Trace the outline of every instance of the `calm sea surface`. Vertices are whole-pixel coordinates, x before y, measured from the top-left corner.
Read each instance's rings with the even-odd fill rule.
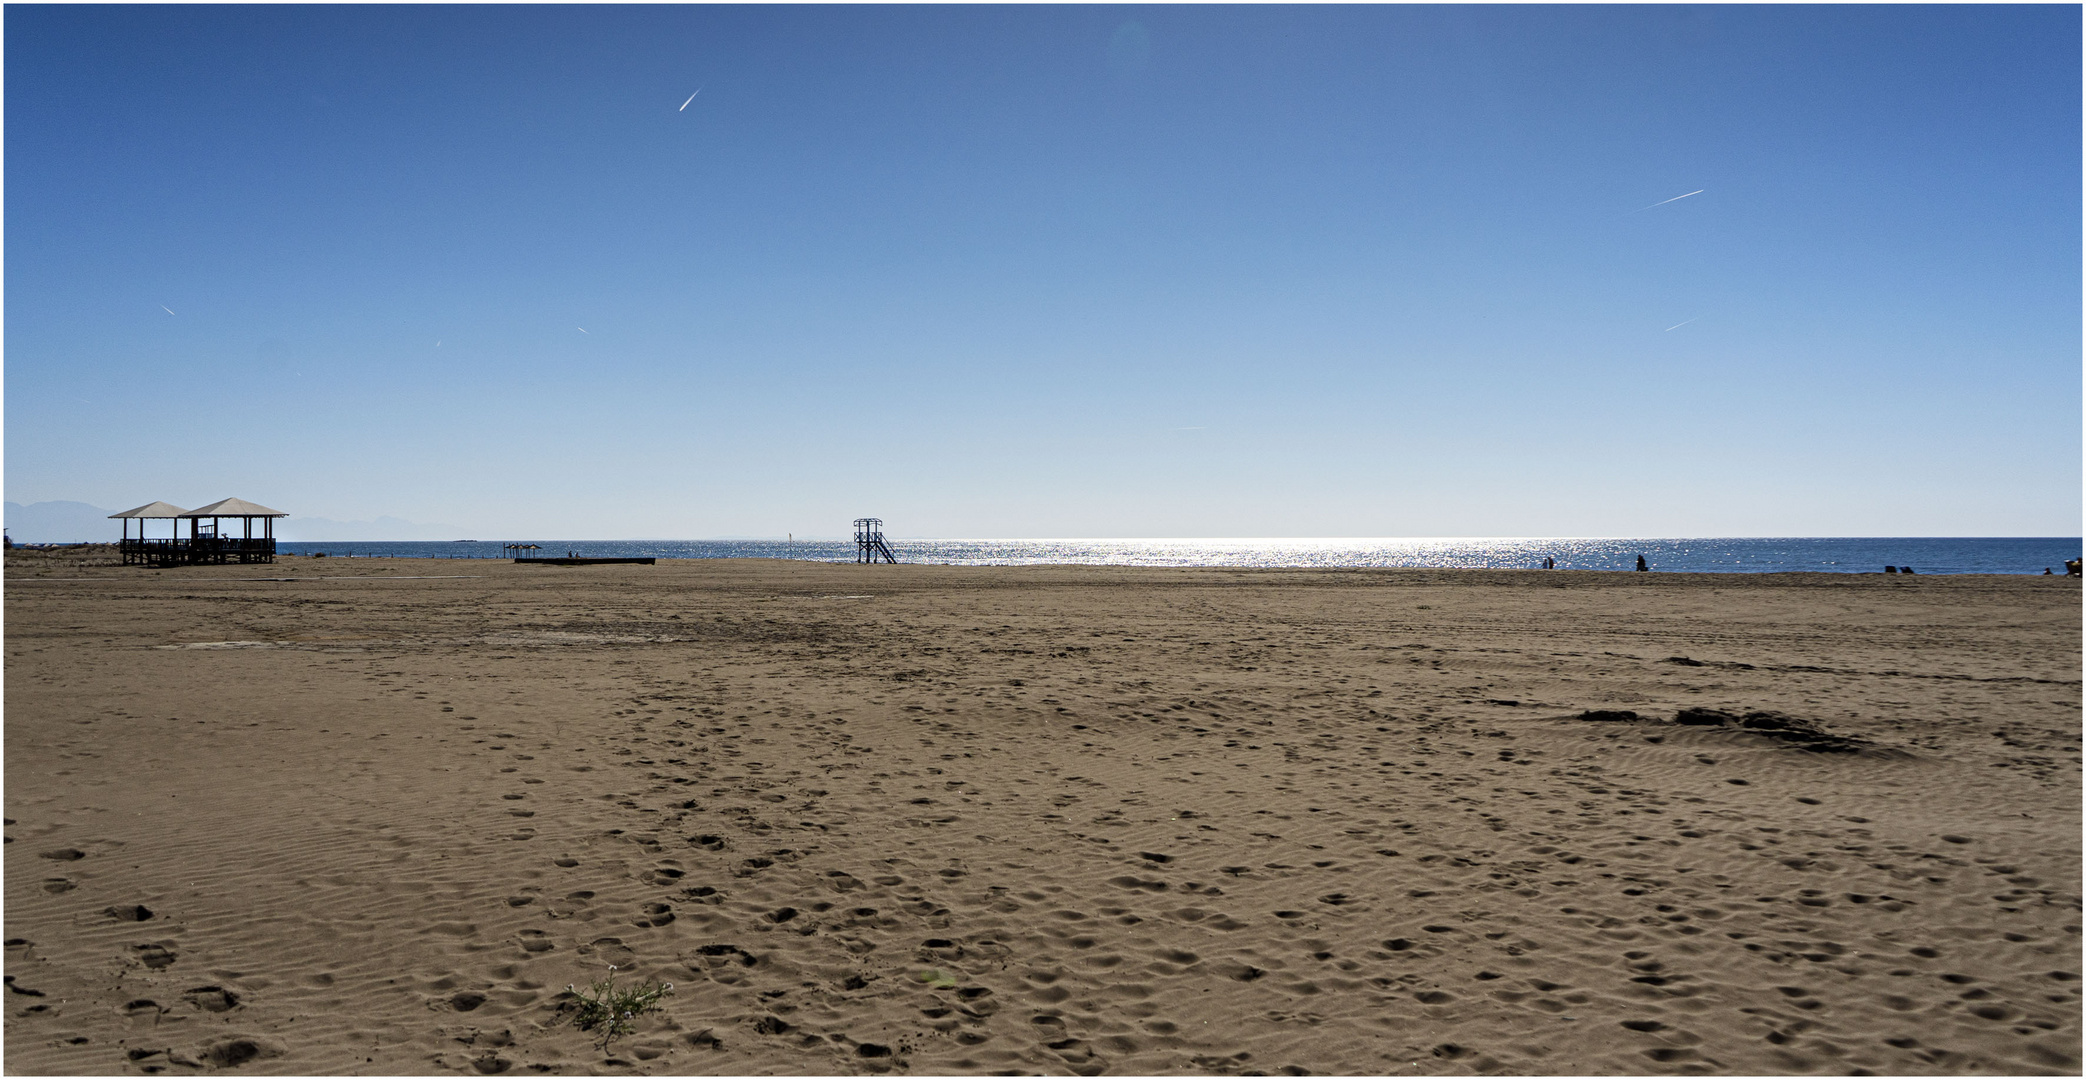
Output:
[[[1880,572],[1886,565],[1907,566],[1926,574],[1994,573],[2039,574],[2047,567],[2062,575],[2064,560],[2081,557],[2081,538],[1920,538],[1732,538],[1658,539],[1490,538],[1436,539],[1159,539],[891,540],[888,544],[901,562],[959,565],[1122,565],[1126,566],[1535,568],[1548,556],[1562,569],[1631,570],[1641,554],[1654,570],[1672,572]],[[630,541],[494,540],[490,541],[281,543],[283,553],[378,557],[501,558],[504,543],[534,543],[542,556],[694,558],[779,558],[834,562],[852,562],[856,551],[850,541]]]

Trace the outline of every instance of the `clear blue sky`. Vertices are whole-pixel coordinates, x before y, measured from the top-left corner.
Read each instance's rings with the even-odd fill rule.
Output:
[[[1925,7],[7,7],[5,11],[5,481],[8,500],[199,504],[234,494],[303,516],[443,523],[467,536],[648,537],[836,534],[867,513],[901,536],[2077,535],[2081,532],[2081,10],[2069,5]]]

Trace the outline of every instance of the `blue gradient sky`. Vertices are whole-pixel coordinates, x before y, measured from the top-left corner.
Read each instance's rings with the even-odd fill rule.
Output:
[[[8,500],[198,504],[234,494],[305,516],[446,523],[468,536],[678,537],[841,533],[860,514],[912,536],[2078,535],[2081,516],[2081,14],[2079,7],[217,8],[12,6],[6,9],[5,477]]]

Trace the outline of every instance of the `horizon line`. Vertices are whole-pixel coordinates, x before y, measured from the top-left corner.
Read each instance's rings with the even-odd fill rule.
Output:
[[[1688,541],[1714,540],[1990,539],[2080,540],[2086,537],[2051,534],[1942,534],[1938,533],[1874,534],[1769,534],[1707,533],[1703,534],[1506,534],[1371,536],[895,536],[886,533],[886,540],[897,542],[1038,543],[1042,542],[1121,543],[1347,543],[1377,541],[1408,542],[1463,542],[1627,540]],[[579,543],[721,543],[742,542],[853,543],[850,533],[793,538],[764,535],[738,535],[695,537],[537,537],[532,539]],[[465,537],[433,539],[288,540],[278,537],[281,543],[495,543],[514,538],[491,539]]]

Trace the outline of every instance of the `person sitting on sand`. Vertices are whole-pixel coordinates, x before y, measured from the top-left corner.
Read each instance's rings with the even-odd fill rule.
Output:
[[[1639,572],[1649,572],[1649,567],[1644,556],[1640,555],[1636,559],[1636,563],[1635,570]]]

